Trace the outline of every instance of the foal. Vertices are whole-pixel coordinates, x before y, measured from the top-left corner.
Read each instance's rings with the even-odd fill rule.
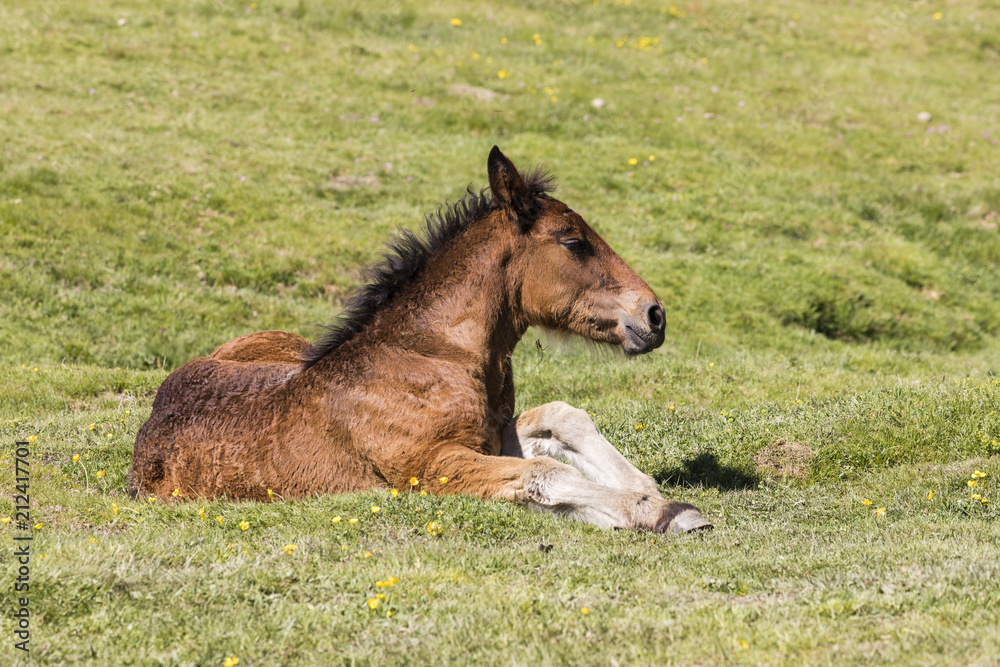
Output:
[[[665,310],[645,282],[571,209],[551,196],[548,180],[536,172],[525,179],[496,146],[488,158],[489,194],[472,192],[446,212],[428,220],[425,240],[404,230],[391,243],[383,263],[372,271],[372,281],[350,300],[341,318],[315,346],[290,333],[266,332],[242,337],[221,346],[210,357],[193,360],[169,375],[157,393],[150,418],[138,432],[129,479],[134,493],[171,497],[214,497],[267,500],[269,489],[285,498],[387,487],[408,488],[413,477],[432,493],[464,493],[486,498],[499,498],[606,527],[683,532],[711,526],[694,506],[663,499],[656,483],[626,460],[597,430],[586,412],[557,401],[515,416],[511,353],[529,325],[576,334],[623,348],[627,355],[647,353],[664,342]]]

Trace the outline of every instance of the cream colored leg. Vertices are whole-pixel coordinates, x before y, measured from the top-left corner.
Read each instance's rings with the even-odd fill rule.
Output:
[[[453,493],[467,493],[481,497],[509,500],[536,510],[567,516],[603,528],[626,528],[650,530],[656,532],[683,532],[712,527],[693,505],[663,499],[659,494],[613,489],[587,480],[577,469],[546,456],[539,456],[528,459],[499,456],[488,456],[461,446],[443,447],[422,473],[428,479],[444,476],[449,478],[447,486],[432,487],[436,492]]]
[[[545,456],[564,460],[577,469],[589,480],[606,487],[662,497],[656,482],[633,465],[600,434],[587,412],[573,407],[558,400],[517,415],[506,428],[503,435],[502,455],[528,459]]]

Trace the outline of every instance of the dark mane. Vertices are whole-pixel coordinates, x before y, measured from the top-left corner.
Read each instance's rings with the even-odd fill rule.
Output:
[[[470,184],[465,195],[455,203],[443,205],[425,218],[425,231],[422,238],[409,230],[401,229],[387,242],[382,261],[367,269],[368,283],[357,290],[346,302],[343,310],[338,317],[303,354],[303,365],[308,368],[337,348],[351,339],[371,323],[378,312],[399,290],[422,272],[434,256],[471,224],[484,218],[495,209],[496,205],[487,187],[476,193]],[[537,168],[523,178],[532,196],[538,199],[554,190],[551,177]]]

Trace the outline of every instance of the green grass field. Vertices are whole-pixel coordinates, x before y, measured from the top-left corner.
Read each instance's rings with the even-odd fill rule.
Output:
[[[32,438],[31,656],[14,649],[15,522],[0,524],[0,624],[4,664],[310,665],[325,664],[1000,664],[1000,77],[1000,9],[992,2],[723,2],[678,5],[642,0],[467,3],[174,0],[147,2],[13,0],[0,4],[0,516],[14,516],[14,442]],[[418,228],[425,213],[485,183],[487,151],[496,143],[521,167],[543,163],[560,181],[558,197],[580,211],[661,296],[669,316],[666,344],[636,360],[528,336],[516,356],[519,410],[558,398],[587,409],[608,438],[672,497],[700,505],[717,526],[712,533],[677,537],[601,530],[495,502],[380,492],[261,505],[219,501],[168,506],[128,498],[124,484],[136,433],[168,371],[238,335],[276,328],[313,337],[332,319],[394,228]]]

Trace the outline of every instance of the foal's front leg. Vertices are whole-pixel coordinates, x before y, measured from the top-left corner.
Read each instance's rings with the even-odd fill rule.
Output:
[[[527,459],[544,456],[565,460],[590,480],[603,486],[662,497],[656,482],[629,462],[597,429],[587,412],[557,400],[516,416],[504,430],[501,454]]]
[[[437,492],[466,493],[484,498],[504,499],[538,510],[571,517],[604,528],[629,528],[650,530],[656,532],[685,532],[712,526],[693,505],[664,499],[658,494],[613,489],[587,480],[577,469],[546,456],[539,456],[529,459],[499,456],[489,456],[460,445],[447,445],[438,448],[422,468],[421,474],[426,478],[448,477],[447,487],[433,487]]]

